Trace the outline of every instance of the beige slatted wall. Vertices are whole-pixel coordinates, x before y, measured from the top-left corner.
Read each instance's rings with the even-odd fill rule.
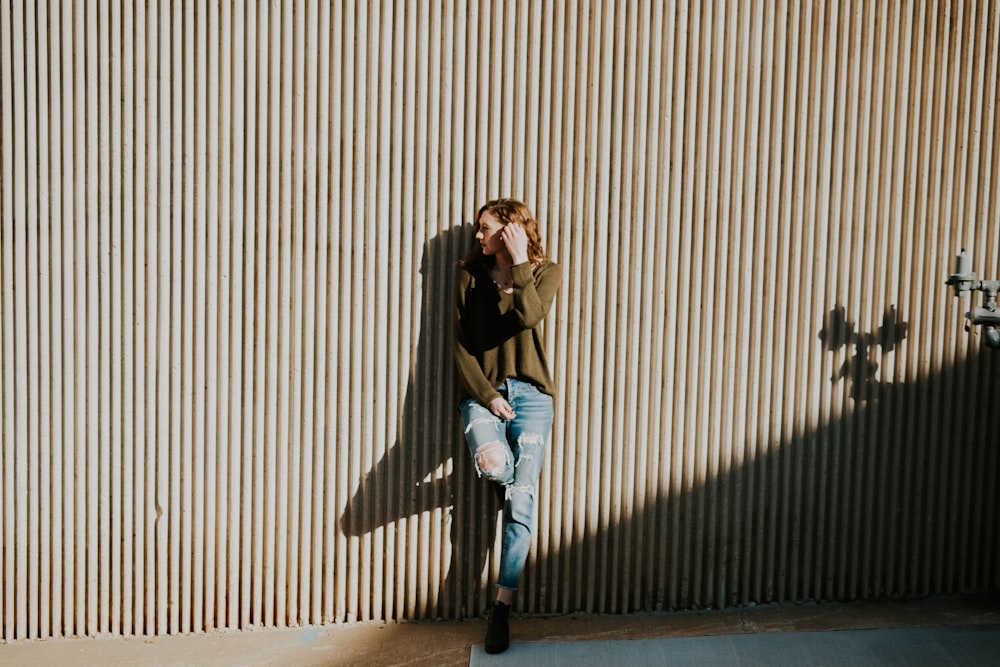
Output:
[[[531,203],[566,281],[544,329],[561,393],[540,495],[536,543],[517,604],[523,612],[609,612],[949,593],[997,588],[997,432],[990,429],[1000,391],[1000,352],[982,351],[979,332],[963,330],[963,313],[981,298],[960,302],[943,283],[958,248],[968,247],[977,274],[1000,279],[1000,116],[997,112],[1000,3],[993,0],[443,2],[77,3],[40,0],[0,6],[2,119],[0,605],[4,638],[190,632],[202,629],[478,615],[486,605],[496,564],[493,496],[471,472],[456,419],[449,345],[454,266],[471,239],[468,221],[489,196],[516,195]]]

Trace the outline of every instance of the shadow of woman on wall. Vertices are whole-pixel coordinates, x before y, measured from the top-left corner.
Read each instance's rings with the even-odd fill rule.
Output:
[[[454,293],[458,264],[472,238],[472,225],[457,225],[426,241],[420,263],[419,322],[415,349],[411,344],[408,382],[396,423],[396,440],[383,457],[363,476],[340,517],[342,533],[352,538],[382,531],[385,554],[383,572],[373,563],[371,570],[372,584],[383,590],[383,608],[372,610],[375,619],[460,618],[478,615],[487,606],[486,592],[493,568],[489,566],[500,506],[486,482],[478,478],[469,459],[457,409],[458,385],[452,357]],[[401,331],[396,333],[397,340],[406,340]],[[390,395],[378,400],[393,400]],[[409,309],[403,303],[401,313]]]

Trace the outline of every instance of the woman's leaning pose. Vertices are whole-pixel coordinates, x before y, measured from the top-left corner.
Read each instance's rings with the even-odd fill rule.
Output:
[[[561,280],[560,267],[544,256],[537,222],[525,204],[512,198],[489,201],[479,210],[475,225],[475,245],[461,262],[457,284],[454,356],[461,382],[461,411],[465,436],[478,473],[495,483],[504,500],[502,545],[497,597],[493,606],[485,642],[486,652],[503,652],[509,645],[509,610],[530,546],[535,503],[535,492],[552,423],[554,386],[546,359],[540,325],[551,306]]]

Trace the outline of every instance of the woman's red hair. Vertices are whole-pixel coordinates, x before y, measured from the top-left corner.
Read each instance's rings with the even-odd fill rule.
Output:
[[[546,258],[542,245],[539,224],[526,204],[518,200],[510,198],[502,198],[489,201],[480,208],[477,214],[472,234],[478,233],[482,216],[485,212],[490,212],[501,224],[506,225],[514,223],[520,224],[524,228],[527,235],[529,260],[534,267],[540,265]],[[487,261],[478,242],[462,260],[462,265],[469,266]]]

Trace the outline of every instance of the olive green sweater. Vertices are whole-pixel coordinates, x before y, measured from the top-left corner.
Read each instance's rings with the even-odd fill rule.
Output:
[[[462,266],[458,275],[454,335],[454,356],[461,383],[463,399],[470,397],[485,405],[500,395],[496,388],[507,378],[514,378],[534,384],[541,391],[552,396],[555,392],[545,354],[539,325],[549,311],[561,281],[561,267],[550,261],[545,261],[535,269],[528,262],[512,266],[513,293],[500,292],[484,266]]]

